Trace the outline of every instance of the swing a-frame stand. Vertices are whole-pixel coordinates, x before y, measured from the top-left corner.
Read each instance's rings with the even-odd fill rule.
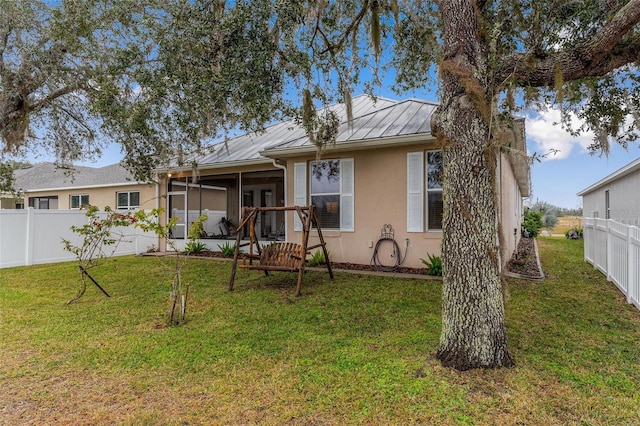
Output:
[[[322,234],[314,205],[309,206],[277,207],[243,207],[241,221],[237,230],[234,258],[229,286],[229,291],[233,291],[234,282],[239,259],[242,255],[241,268],[257,270],[262,270],[267,277],[270,271],[298,272],[298,276],[296,292],[296,296],[300,295],[302,281],[307,254],[318,247],[322,248],[328,272],[332,280],[334,278],[327,249]],[[263,247],[256,236],[255,227],[256,216],[262,212],[272,212],[274,211],[295,211],[302,224],[302,239],[301,244],[286,242],[263,242]],[[319,239],[319,244],[308,246],[309,235],[312,227],[316,229]],[[244,228],[248,223],[249,237],[248,242],[242,242]],[[240,248],[248,246],[248,253],[240,253]]]

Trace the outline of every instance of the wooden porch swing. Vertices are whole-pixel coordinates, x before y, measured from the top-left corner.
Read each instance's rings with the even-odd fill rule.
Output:
[[[264,271],[266,277],[270,271],[298,272],[298,276],[296,292],[296,296],[300,295],[302,279],[304,272],[306,257],[314,249],[321,247],[323,252],[330,278],[334,279],[328,252],[322,234],[314,205],[308,206],[274,207],[243,207],[241,219],[237,232],[234,257],[229,287],[229,291],[233,291],[234,282],[240,256],[243,256],[241,268]],[[286,242],[264,242],[262,247],[256,235],[255,226],[256,215],[262,212],[276,212],[278,211],[295,211],[302,223],[302,239],[301,244]],[[319,239],[319,244],[308,247],[309,235],[313,225],[317,231]],[[241,244],[245,225],[249,224],[249,241]],[[240,248],[248,246],[248,253],[240,253]],[[257,259],[258,263],[254,263]]]

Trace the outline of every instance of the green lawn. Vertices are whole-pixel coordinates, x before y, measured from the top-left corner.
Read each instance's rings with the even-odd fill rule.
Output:
[[[345,424],[576,424],[640,424],[640,311],[627,305],[622,295],[599,273],[582,261],[582,241],[539,239],[543,266],[549,278],[541,282],[508,280],[506,307],[510,347],[518,366],[504,370],[459,372],[442,368],[434,358],[440,328],[441,285],[440,281],[407,280],[338,273],[332,282],[323,272],[309,272],[305,277],[302,297],[294,298],[296,274],[279,274],[266,278],[258,271],[239,270],[234,293],[226,292],[230,262],[194,259],[184,269],[184,279],[192,285],[186,325],[173,328],[163,327],[172,273],[152,257],[117,258],[92,272],[112,297],[107,299],[92,285],[77,305],[64,304],[76,293],[78,277],[73,263],[0,269],[0,424],[113,424],[152,425],[238,424],[340,425]]]

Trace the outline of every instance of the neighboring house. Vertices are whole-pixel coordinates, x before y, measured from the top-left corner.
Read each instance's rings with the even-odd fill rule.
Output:
[[[226,189],[226,203],[221,213],[237,227],[241,206],[316,205],[324,237],[333,261],[369,264],[384,225],[391,225],[401,253],[393,254],[389,246],[382,255],[382,264],[393,264],[397,256],[406,257],[403,266],[421,267],[428,254],[440,254],[442,234],[442,154],[430,130],[430,118],[437,104],[415,99],[400,101],[378,98],[375,102],[366,95],[353,98],[353,122],[347,124],[345,106],[333,106],[341,121],[335,144],[325,147],[320,156],[302,128],[292,120],[269,126],[264,133],[243,135],[214,146],[215,152],[194,159],[198,169],[173,167],[159,170],[161,195],[167,195],[167,210],[180,221],[175,236],[183,235],[200,211],[220,209],[206,198],[214,189]],[[502,153],[496,158],[501,221],[503,262],[509,261],[519,238],[522,215],[522,198],[529,195],[530,178],[524,138],[524,121],[519,119],[516,123],[516,136],[509,154]],[[261,240],[284,239],[294,242],[301,241],[300,221],[281,212],[266,212],[257,218],[256,232]],[[217,219],[207,225],[214,240],[207,245],[214,250],[224,238],[231,237]],[[311,233],[310,246],[318,243]],[[184,221],[185,208],[189,211],[188,220]]]
[[[583,197],[583,217],[597,217],[605,219],[613,219],[619,222],[629,224],[640,224],[640,190],[640,158],[639,158],[576,194]]]
[[[102,210],[107,206],[113,209],[126,210],[140,208],[153,208],[157,206],[156,188],[155,184],[136,182],[130,173],[119,164],[115,164],[99,168],[75,166],[72,170],[58,168],[54,163],[44,162],[26,168],[22,168],[14,171],[14,188],[21,193],[22,197],[6,208],[61,209],[59,210],[77,209],[85,205],[93,205]]]
[[[24,208],[24,201],[19,195],[13,194],[9,192],[0,192],[0,209],[20,209]]]

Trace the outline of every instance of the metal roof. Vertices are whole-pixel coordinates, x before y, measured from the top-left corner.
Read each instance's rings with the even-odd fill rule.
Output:
[[[431,136],[430,122],[432,113],[438,105],[434,103],[415,99],[403,100],[405,101],[394,102],[384,107],[359,116],[354,113],[354,118],[350,126],[346,119],[346,115],[340,117],[340,125],[334,148],[349,144],[351,146],[355,143],[387,139],[393,139],[418,135],[426,137]],[[315,150],[316,148],[303,132],[300,136],[278,144],[273,144],[262,153],[266,155],[274,155],[278,152],[296,149],[302,151],[306,149]]]
[[[346,107],[343,103],[327,107],[337,113],[340,124],[336,144],[419,134],[430,135],[430,121],[431,115],[437,104],[419,100],[396,101],[384,98],[373,99],[365,94],[352,99],[353,122],[350,127],[347,121]],[[264,132],[244,134],[212,146],[213,152],[194,158],[195,162],[200,166],[215,165],[230,165],[255,160],[271,161],[266,157],[282,149],[300,148],[317,149],[309,140],[303,128],[292,119],[267,127]],[[318,111],[318,115],[322,116],[324,109]]]
[[[71,169],[67,169],[61,168],[50,162],[42,162],[29,167],[15,170],[14,175],[15,180],[14,187],[20,191],[30,191],[69,188],[75,188],[133,184],[137,182],[133,176],[119,163],[98,168],[75,166]]]

